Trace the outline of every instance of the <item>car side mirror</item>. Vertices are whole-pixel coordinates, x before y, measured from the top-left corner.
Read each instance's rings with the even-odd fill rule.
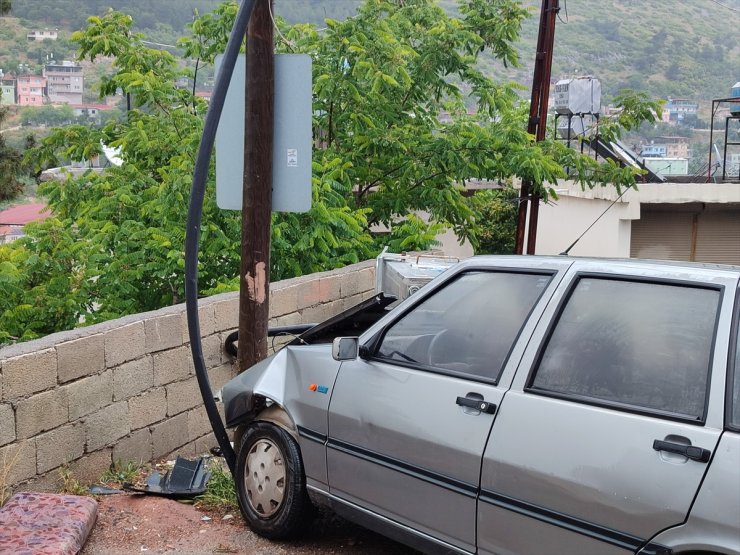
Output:
[[[338,337],[333,340],[332,349],[332,355],[334,360],[341,361],[353,360],[357,358],[359,350],[359,341],[357,337]]]

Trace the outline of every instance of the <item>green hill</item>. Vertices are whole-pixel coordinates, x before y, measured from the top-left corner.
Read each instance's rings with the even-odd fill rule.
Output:
[[[644,90],[656,97],[686,97],[706,102],[713,98],[728,96],[731,85],[740,79],[740,0],[628,0],[596,2],[592,0],[561,0],[560,18],[556,28],[553,78],[576,74],[589,74],[600,78],[607,99],[623,87]],[[218,4],[216,0],[14,0],[12,13],[26,29],[37,26],[70,30],[81,28],[87,16],[104,12],[108,8],[118,9],[133,15],[139,28],[145,30],[153,40],[165,40],[179,35],[196,10],[206,11]],[[275,2],[275,12],[292,22],[307,21],[319,23],[326,17],[339,19],[352,15],[359,0],[280,0]],[[539,16],[539,0],[524,0],[532,8],[533,16],[524,26],[520,46],[522,68],[507,69],[489,59],[481,61],[492,74],[499,79],[513,79],[526,85],[530,83]],[[9,33],[0,18],[0,68],[8,47],[2,43]],[[445,9],[454,10],[456,0],[441,0]]]

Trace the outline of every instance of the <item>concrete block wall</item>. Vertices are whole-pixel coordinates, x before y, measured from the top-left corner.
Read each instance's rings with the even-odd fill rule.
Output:
[[[95,481],[116,459],[149,461],[178,454],[189,456],[202,453],[216,444],[202,403],[192,363],[184,304],[146,313],[138,314],[0,349],[0,481],[20,489],[53,489],[62,465],[68,464],[76,479]],[[271,284],[270,301],[271,326],[322,321],[374,295],[375,273],[373,260],[329,272],[313,274]],[[226,293],[201,300],[199,310],[204,356],[214,392],[235,375],[231,359],[223,350],[224,338],[238,326],[238,293]]]

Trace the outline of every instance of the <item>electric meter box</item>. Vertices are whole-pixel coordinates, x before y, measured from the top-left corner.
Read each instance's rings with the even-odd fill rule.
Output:
[[[598,79],[591,77],[578,77],[580,78],[565,79],[559,80],[555,86],[553,107],[558,114],[596,114],[600,113],[601,100],[601,85]]]
[[[398,254],[388,253],[384,251],[376,258],[376,292],[394,296],[399,300],[403,300],[416,292],[433,279],[452,266],[459,262],[459,259],[429,254]]]

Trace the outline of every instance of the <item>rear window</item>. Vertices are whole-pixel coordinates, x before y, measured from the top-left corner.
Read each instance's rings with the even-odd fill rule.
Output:
[[[579,280],[563,309],[545,347],[531,385],[532,389],[642,409],[694,420],[703,420],[717,312],[721,296],[719,290],[660,283],[639,282],[590,277],[584,277]]]

